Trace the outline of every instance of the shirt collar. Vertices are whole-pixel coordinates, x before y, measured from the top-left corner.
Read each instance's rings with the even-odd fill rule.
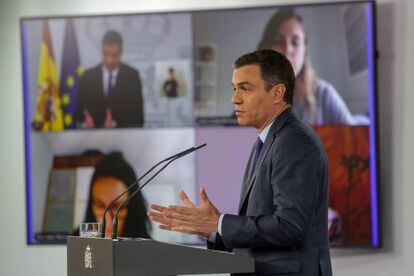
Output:
[[[263,132],[259,133],[259,136],[262,142],[264,143],[271,127],[273,125],[274,121],[273,121],[267,125],[262,131]]]
[[[119,66],[114,69],[113,71],[109,71],[106,67],[106,66],[102,64],[102,69],[104,73],[104,74],[109,76],[112,72],[112,76],[115,78],[116,78],[119,72],[120,67]]]

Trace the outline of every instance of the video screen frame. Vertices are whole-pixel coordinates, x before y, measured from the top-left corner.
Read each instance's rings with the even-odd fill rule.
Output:
[[[278,8],[290,7],[294,8],[303,7],[312,7],[332,5],[336,5],[364,3],[369,4],[367,22],[367,57],[369,77],[369,114],[371,122],[369,126],[370,163],[372,167],[370,172],[371,194],[372,230],[372,247],[377,248],[381,246],[381,230],[380,202],[379,193],[380,189],[379,168],[380,157],[379,153],[378,106],[378,78],[377,59],[378,53],[376,39],[376,1],[358,1],[356,2],[341,2],[310,4],[257,6],[253,7],[199,10],[170,11],[135,13],[129,13],[78,15],[67,15],[40,17],[22,17],[20,20],[21,32],[23,84],[24,123],[25,133],[24,141],[25,147],[25,168],[26,190],[26,200],[27,244],[33,244],[32,215],[31,207],[32,205],[32,176],[30,160],[32,160],[31,152],[30,137],[31,130],[29,106],[29,85],[27,80],[28,72],[27,63],[27,54],[25,40],[26,39],[25,32],[24,21],[34,19],[59,19],[114,16],[124,16],[170,14],[190,14],[191,18],[194,14],[212,11],[231,11],[255,9]],[[193,61],[194,59],[195,51],[193,51]],[[196,123],[193,127],[197,127]]]

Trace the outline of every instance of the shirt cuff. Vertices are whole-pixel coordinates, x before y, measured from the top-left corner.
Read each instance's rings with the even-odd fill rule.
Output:
[[[221,234],[222,221],[225,214],[220,214],[219,220],[218,223],[218,234],[222,235]],[[212,232],[210,235],[209,239],[208,239],[209,241],[214,243],[216,239],[217,232]]]
[[[222,222],[225,214],[220,214],[218,225],[218,232],[222,237]]]

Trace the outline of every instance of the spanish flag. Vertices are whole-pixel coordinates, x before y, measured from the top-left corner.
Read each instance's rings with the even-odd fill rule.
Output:
[[[38,75],[38,88],[37,103],[35,119],[33,126],[35,130],[48,131],[59,131],[64,129],[63,117],[63,113],[61,105],[61,100],[59,90],[58,76],[54,56],[49,28],[47,21],[45,21],[43,27],[43,36],[41,44]]]

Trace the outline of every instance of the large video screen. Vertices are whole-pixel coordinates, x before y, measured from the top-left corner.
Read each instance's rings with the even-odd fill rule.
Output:
[[[119,234],[128,237],[150,237],[157,240],[195,245],[204,241],[194,236],[159,230],[146,216],[149,204],[180,204],[179,191],[183,190],[197,203],[199,187],[204,186],[211,199],[221,212],[236,214],[244,171],[248,157],[257,137],[257,130],[238,126],[231,101],[233,93],[231,82],[234,60],[242,54],[261,48],[271,48],[285,54],[294,68],[296,79],[293,109],[297,116],[316,130],[325,145],[330,164],[329,209],[329,238],[332,246],[379,247],[378,210],[376,91],[375,2],[363,2],[291,6],[274,6],[234,9],[115,15],[22,18],[21,25],[23,68],[26,174],[27,242],[31,244],[64,243],[67,235],[77,235],[80,222],[99,221],[105,207],[115,196],[159,161],[187,148],[206,143],[207,147],[176,161],[163,171],[120,212]],[[111,222],[112,208],[106,217]]]

